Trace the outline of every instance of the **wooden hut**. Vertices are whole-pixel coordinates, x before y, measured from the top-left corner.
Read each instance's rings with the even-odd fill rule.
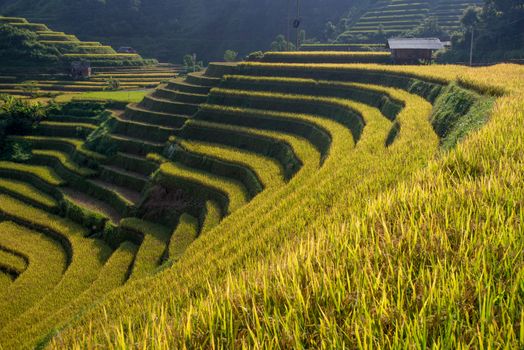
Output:
[[[397,64],[416,64],[421,62],[419,61],[431,61],[433,52],[436,50],[442,49],[445,45],[437,38],[392,38],[388,40],[388,47],[391,51],[393,60]]]
[[[86,61],[75,61],[71,63],[70,73],[71,77],[75,80],[85,80],[90,78],[92,74],[92,71],[90,62]]]

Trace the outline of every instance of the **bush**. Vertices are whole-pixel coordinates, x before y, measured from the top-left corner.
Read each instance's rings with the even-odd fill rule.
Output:
[[[281,34],[276,37],[276,39],[271,44],[271,51],[279,52],[286,51],[292,51],[296,50],[296,46],[291,42],[286,40],[285,36]]]
[[[186,72],[195,72],[199,71],[203,69],[203,62],[201,61],[197,61],[196,56],[196,54],[192,55],[188,54],[186,54],[183,59],[184,68]]]
[[[224,54],[224,61],[229,62],[237,62],[238,52],[231,50],[226,50]]]
[[[112,78],[114,77],[110,77],[106,82],[106,86],[104,89],[104,90],[109,91],[115,91],[120,89],[121,85],[120,81],[117,79]]]
[[[6,144],[6,139],[9,135],[26,133],[39,123],[43,119],[46,117],[48,112],[47,107],[39,103],[34,103],[12,97],[13,96],[0,96],[0,152],[4,153]]]
[[[264,57],[264,53],[261,51],[256,51],[249,54],[246,59],[248,61],[261,61]]]
[[[2,24],[0,26],[0,62],[8,63],[9,62],[16,62],[18,65],[25,62],[28,63],[56,63],[59,61],[60,53],[56,48],[39,43],[37,34],[25,29],[13,27],[12,25]]]
[[[5,144],[4,149],[0,157],[0,159],[18,162],[26,162],[32,158],[32,154],[31,145],[29,142],[17,141],[7,141]]]

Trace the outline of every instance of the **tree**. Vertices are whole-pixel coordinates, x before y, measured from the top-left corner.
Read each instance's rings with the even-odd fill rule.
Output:
[[[473,28],[477,26],[480,20],[479,15],[479,9],[478,7],[470,6],[465,10],[463,15],[461,19],[461,22],[464,27],[471,30]]]
[[[276,40],[271,43],[271,51],[285,51],[294,50],[297,48],[296,47],[293,43],[289,42],[285,39],[284,35],[280,34],[276,36]]]
[[[183,59],[184,68],[186,72],[193,72],[200,71],[203,67],[203,62],[201,61],[197,61],[196,54],[186,54]]]
[[[471,58],[472,48],[475,48],[475,56],[480,61],[491,63],[513,58],[520,59],[524,58],[524,6],[524,0],[485,0],[485,5],[481,8],[468,8],[465,12],[461,21],[463,28],[462,32],[456,33],[452,36],[452,49],[440,56],[440,62],[462,62],[469,57]]]
[[[237,61],[238,53],[238,52],[231,50],[226,50],[224,54],[224,61],[229,62],[233,62]]]
[[[105,90],[114,91],[119,90],[121,86],[121,82],[117,79],[116,79],[111,76],[110,78],[105,81],[106,85],[104,89]]]
[[[0,154],[5,150],[7,136],[14,134],[21,134],[28,131],[46,117],[47,113],[47,109],[44,105],[20,99],[7,95],[2,95],[0,98]]]
[[[323,32],[324,39],[327,41],[331,41],[335,39],[336,38],[337,30],[336,26],[330,21],[328,21],[325,25]]]
[[[468,7],[465,11],[461,19],[461,22],[464,27],[468,28],[471,34],[470,45],[469,64],[472,65],[473,61],[473,57],[474,35],[475,27],[477,27],[480,20],[479,15],[479,9],[476,7]]]
[[[508,13],[512,11],[519,11],[520,9],[520,12],[524,11],[524,0],[486,0],[486,3],[489,7],[489,5],[493,5],[496,9],[497,11],[505,13]]]

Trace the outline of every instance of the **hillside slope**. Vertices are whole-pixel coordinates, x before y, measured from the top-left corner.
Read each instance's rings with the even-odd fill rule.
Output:
[[[350,106],[365,118],[365,127],[356,144],[338,144],[337,133],[332,133],[332,149],[322,168],[313,174],[300,174],[279,197],[254,202],[199,239],[176,264],[153,279],[129,285],[87,314],[71,328],[53,339],[50,348],[102,346],[107,349],[138,345],[145,347],[166,348],[194,347],[213,348],[249,347],[308,348],[434,346],[450,348],[507,346],[514,349],[523,343],[520,322],[522,318],[524,262],[521,253],[524,243],[520,221],[524,214],[519,200],[523,193],[522,92],[523,69],[518,66],[504,65],[487,68],[471,69],[456,66],[400,67],[321,65],[317,66],[256,64],[244,66],[241,76],[225,78],[236,86],[284,91],[289,84],[299,84],[304,92],[321,88],[307,76],[327,77],[336,70],[338,80],[346,68],[362,79],[372,72],[391,79],[408,76],[435,83],[442,83],[460,78],[460,85],[482,93],[491,92],[499,95],[488,125],[449,153],[437,155],[437,137],[432,133],[427,118],[431,108],[428,102],[403,90],[357,84],[352,87],[387,92],[394,100],[403,101],[404,107],[394,119],[400,124],[400,133],[389,148],[383,147],[391,122],[377,110],[354,102]]]
[[[342,55],[345,61],[362,59],[362,53],[267,54],[260,63],[212,64],[205,73],[196,73],[164,83],[141,102],[102,115],[76,106],[62,109],[29,134],[10,138],[33,143],[33,157],[24,164],[0,161],[0,218],[6,228],[50,238],[66,264],[53,274],[61,283],[42,292],[36,278],[25,282],[15,273],[5,277],[5,296],[24,282],[32,287],[12,300],[25,309],[11,310],[0,318],[0,347],[17,349],[42,345],[59,348],[100,346],[104,348],[132,346],[179,348],[183,346],[230,347],[234,345],[289,347],[357,347],[370,342],[378,347],[403,343],[487,346],[502,341],[515,346],[521,341],[517,331],[522,301],[518,283],[523,273],[519,219],[523,214],[519,202],[522,150],[519,127],[522,67],[509,65],[473,69],[457,66],[400,67],[375,64],[339,64]],[[25,268],[4,254],[0,256],[0,264],[13,265],[15,272]],[[496,99],[496,106],[486,127],[458,145],[465,136],[483,126]],[[27,256],[39,248],[17,247],[16,254]],[[503,301],[490,298],[490,290],[497,290]],[[12,247],[12,241],[0,238],[0,247]],[[454,316],[435,323],[440,314]],[[382,60],[382,53],[367,58]]]
[[[21,16],[33,21],[46,22],[61,31],[73,32],[84,40],[97,41],[107,38],[112,46],[133,46],[144,54],[164,61],[179,62],[184,54],[196,53],[205,60],[213,60],[222,59],[225,49],[233,49],[243,54],[258,50],[264,46],[268,47],[276,35],[286,33],[288,3],[280,0],[269,0],[250,2],[234,0],[218,1],[205,0],[183,1],[148,0],[140,1],[121,1],[117,0],[99,1],[84,0],[78,1],[46,1],[20,0],[1,0],[0,5],[0,14],[8,16]],[[335,22],[353,5],[351,1],[329,0],[303,0],[301,15],[303,26],[309,37],[321,36],[324,25],[328,20]],[[294,2],[290,2],[290,10],[293,17],[295,16]]]
[[[475,5],[480,6],[484,2],[481,0],[386,0],[378,2],[358,20],[355,24],[351,26],[347,32],[341,34],[337,40],[340,42],[351,41],[351,38],[360,35],[371,35],[376,33],[381,29],[386,35],[391,36],[414,29],[428,19],[435,19],[439,26],[444,30],[450,33],[460,28],[460,18],[465,9],[469,6]]]

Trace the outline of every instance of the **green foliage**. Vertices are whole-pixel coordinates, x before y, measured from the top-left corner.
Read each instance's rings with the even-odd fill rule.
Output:
[[[463,30],[454,34],[452,38],[452,50],[439,55],[438,60],[442,62],[467,62],[469,58],[471,32],[474,31],[473,56],[474,62],[487,63],[503,60],[524,58],[524,48],[522,44],[524,40],[524,5],[521,0],[486,0],[483,8],[471,7],[466,10],[462,18]]]
[[[121,86],[121,82],[119,80],[112,77],[110,77],[106,82],[106,86],[104,89],[104,90],[113,91],[119,90]]]
[[[249,54],[246,59],[248,61],[260,61],[263,59],[264,55],[265,54],[261,51],[256,51]]]
[[[6,95],[0,97],[0,152],[3,152],[6,144],[6,138],[10,135],[27,133],[42,120],[46,117],[48,110],[45,106],[39,103],[35,103],[10,96]]]
[[[336,37],[337,31],[337,27],[330,21],[328,21],[325,25],[323,32],[324,39],[327,41],[332,41],[337,38]]]
[[[436,17],[427,17],[421,24],[415,28],[411,30],[404,32],[401,36],[410,37],[430,37],[443,38],[448,34],[445,30],[441,28]]]
[[[107,156],[111,156],[117,153],[117,147],[109,136],[114,126],[115,121],[110,119],[105,121],[93,132],[86,138],[85,147],[90,150]]]
[[[6,24],[0,24],[0,63],[4,64],[13,63],[19,65],[28,64],[43,63],[48,64],[53,63],[57,63],[59,58],[60,54],[56,48],[44,45],[38,42],[38,38],[36,34],[28,30],[19,28]]]
[[[493,105],[493,98],[486,97],[482,98],[476,94],[459,87],[455,84],[451,84],[445,88],[435,102],[434,109],[431,118],[431,122],[436,132],[440,137],[443,148],[448,149],[454,148],[460,140],[470,133],[479,129],[487,120]]]
[[[464,12],[463,16],[461,18],[461,24],[466,28],[473,28],[477,26],[480,20],[479,14],[480,14],[479,8],[474,6],[472,6],[467,8]]]
[[[186,54],[183,59],[183,63],[185,71],[188,72],[196,72],[202,70],[203,66],[203,62],[201,61],[197,61],[197,59],[196,54],[190,55],[192,54]]]
[[[277,52],[288,51],[292,51],[296,50],[296,46],[290,41],[287,41],[284,35],[280,34],[279,34],[271,44],[270,47],[271,47],[271,51]]]
[[[105,37],[110,42],[117,42],[123,39],[141,52],[145,52],[148,56],[157,57],[164,62],[180,62],[184,54],[190,52],[197,52],[204,61],[221,60],[225,49],[232,47],[237,51],[244,54],[257,49],[256,37],[261,43],[270,43],[275,35],[275,28],[283,28],[286,15],[286,4],[281,0],[272,0],[261,2],[249,2],[234,0],[225,0],[214,2],[206,0],[179,0],[163,1],[85,0],[54,0],[35,4],[34,0],[5,0],[0,2],[0,13],[18,12],[23,13],[31,13],[34,18],[48,18],[52,13],[53,25],[62,28],[74,28],[74,32],[80,37]],[[342,13],[348,11],[354,2],[349,3],[338,0],[301,0],[301,14],[307,21],[309,35],[321,37],[325,21],[331,20],[336,23]],[[290,16],[295,14],[294,6],[290,6]]]
[[[231,50],[226,50],[224,54],[224,61],[229,62],[233,62],[237,61],[238,57],[238,52]]]
[[[12,141],[8,140],[5,145],[3,151],[1,152],[0,159],[4,160],[8,160],[16,162],[22,162],[20,163],[26,162],[32,158],[32,150],[30,142],[18,141]]]

